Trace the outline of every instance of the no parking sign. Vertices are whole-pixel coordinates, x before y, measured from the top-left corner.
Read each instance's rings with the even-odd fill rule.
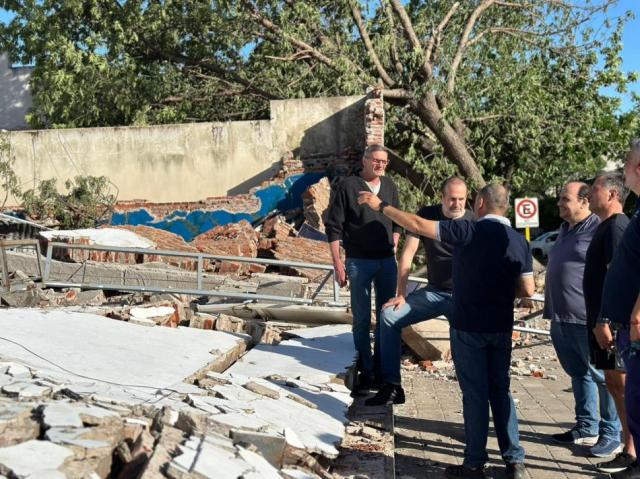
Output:
[[[528,228],[530,227],[535,228],[539,227],[539,219],[538,198],[517,198],[515,201],[515,210],[516,228]]]

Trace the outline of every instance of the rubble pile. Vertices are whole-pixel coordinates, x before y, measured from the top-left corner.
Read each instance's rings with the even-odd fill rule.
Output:
[[[332,259],[324,237],[324,218],[328,207],[331,188],[326,176],[303,193],[305,208],[268,216],[256,229],[246,220],[215,227],[195,237],[189,242],[184,241],[181,236],[168,231],[145,226],[122,226],[80,230],[50,231],[41,234],[42,246],[45,250],[49,241],[65,242],[70,244],[141,248],[150,250],[149,254],[58,248],[54,251],[54,259],[79,263],[114,263],[126,265],[141,264],[163,264],[194,272],[198,266],[197,258],[160,255],[153,255],[152,250],[176,251],[196,254],[201,253],[223,256],[238,256],[248,258],[266,258],[291,261],[330,264]],[[257,263],[204,260],[202,267],[205,272],[242,277],[267,271],[305,277],[315,281],[320,281],[326,272],[310,269],[269,266]],[[302,226],[301,230],[296,229],[295,225]]]
[[[72,309],[5,309],[0,316],[3,338],[0,342],[0,474],[10,477],[126,478],[329,478],[328,462],[339,455],[337,447],[345,437],[346,412],[352,401],[347,386],[351,381],[355,356],[348,324],[290,330],[280,334],[278,344],[259,344],[245,354],[253,339],[244,334],[184,327],[184,313],[169,305],[123,305],[120,297],[120,321]],[[107,303],[87,308],[104,312],[114,306]],[[221,315],[210,315],[219,324],[232,319]],[[202,318],[197,312],[189,317],[192,323]]]

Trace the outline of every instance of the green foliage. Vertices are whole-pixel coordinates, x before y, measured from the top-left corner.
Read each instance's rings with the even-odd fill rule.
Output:
[[[78,176],[73,180],[67,180],[64,184],[69,193],[65,194],[59,193],[56,186],[56,179],[45,180],[40,183],[36,190],[28,190],[23,195],[23,206],[26,214],[35,219],[41,221],[52,219],[63,229],[92,228],[103,222],[108,221],[116,199],[114,195],[110,193],[109,182],[107,177]]]
[[[19,197],[21,193],[18,179],[13,169],[13,165],[16,160],[11,151],[11,146],[7,132],[3,131],[0,134],[0,190],[4,193],[4,197],[0,206],[0,208],[4,207],[10,195],[15,197]]]
[[[604,95],[603,87],[624,92],[637,75],[621,72],[621,32],[627,17],[616,20],[610,28],[590,29],[590,17],[603,11],[616,0],[595,0],[575,3],[548,0],[496,2],[483,11],[478,10],[487,0],[411,0],[406,2],[351,0],[253,0],[223,1],[185,0],[102,2],[98,0],[0,0],[0,6],[17,15],[7,27],[0,29],[3,46],[17,62],[36,64],[32,82],[34,107],[29,120],[34,127],[73,127],[267,118],[269,100],[274,99],[362,94],[367,87],[378,85],[388,91],[403,91],[407,95],[397,99],[386,93],[386,143],[411,164],[420,179],[402,187],[411,205],[433,197],[433,188],[453,172],[468,176],[469,164],[478,169],[481,179],[506,181],[516,195],[541,195],[571,178],[591,176],[608,160],[621,158],[632,132],[639,130],[637,115],[619,115],[619,100]],[[371,43],[371,50],[364,43],[351,7],[356,7]],[[416,47],[408,40],[410,28],[420,44]],[[406,11],[409,27],[398,12],[398,3]],[[376,66],[373,51],[387,78]]]

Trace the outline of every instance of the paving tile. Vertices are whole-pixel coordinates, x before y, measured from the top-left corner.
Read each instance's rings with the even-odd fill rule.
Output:
[[[444,478],[444,469],[448,464],[461,464],[464,447],[464,435],[461,397],[457,382],[443,380],[418,370],[403,370],[403,383],[407,397],[405,405],[394,406],[396,459],[396,478],[425,477],[439,479]],[[570,388],[570,381],[557,362],[549,359],[542,359],[538,361],[548,372],[557,376],[557,381],[545,378],[522,377],[512,380],[511,387],[514,398],[518,399],[518,414],[520,421],[520,440],[526,451],[528,472],[531,479],[584,478],[603,478],[608,476],[596,473],[592,464],[598,461],[587,457],[587,448],[579,446],[567,447],[552,443],[549,435],[570,428],[574,424],[573,397]],[[504,478],[504,470],[492,425],[488,445],[490,455],[489,476],[497,479]],[[553,357],[553,349],[547,344],[540,344],[524,351],[514,350],[514,356]]]

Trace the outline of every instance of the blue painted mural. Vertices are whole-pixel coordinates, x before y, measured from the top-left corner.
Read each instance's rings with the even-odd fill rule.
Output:
[[[303,206],[301,194],[310,186],[318,182],[326,174],[320,173],[304,173],[287,177],[282,184],[273,184],[257,190],[254,194],[260,201],[260,208],[254,212],[244,212],[234,213],[223,210],[211,210],[175,211],[162,218],[155,218],[144,207],[137,210],[112,214],[111,224],[115,226],[126,225],[141,225],[153,227],[169,231],[182,237],[187,242],[191,241],[197,236],[217,226],[237,222],[244,219],[252,223],[257,222],[275,210],[283,212]]]

